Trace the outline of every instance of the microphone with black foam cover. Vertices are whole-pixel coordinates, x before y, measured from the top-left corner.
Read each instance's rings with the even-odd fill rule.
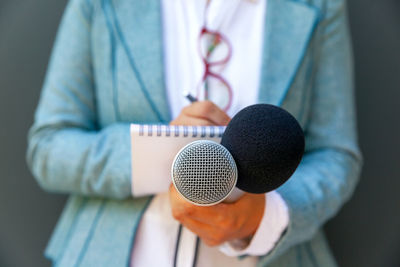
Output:
[[[237,187],[242,190],[251,193],[265,193],[276,189],[288,180],[296,170],[302,158],[304,152],[305,144],[304,134],[301,127],[295,118],[287,111],[277,106],[266,104],[256,104],[245,108],[235,115],[226,128],[221,140],[221,144],[228,149],[235,161],[238,169],[238,178]]]
[[[264,104],[258,104],[247,107],[234,116],[226,128],[221,140],[221,144],[205,140],[201,140],[190,143],[179,151],[173,162],[171,172],[173,184],[182,197],[194,204],[204,206],[213,205],[223,201],[232,202],[238,199],[244,191],[251,193],[265,193],[276,189],[289,179],[296,169],[300,162],[304,151],[304,134],[297,120],[289,113],[283,109],[272,105]]]

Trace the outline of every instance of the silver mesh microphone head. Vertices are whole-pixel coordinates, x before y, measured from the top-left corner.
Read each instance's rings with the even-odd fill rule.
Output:
[[[173,184],[179,193],[187,200],[195,205],[206,206],[217,204],[225,199],[235,187],[237,180],[237,168],[234,160],[229,151],[223,146],[215,142],[206,140],[199,140],[188,144],[179,151],[174,160],[171,171]]]

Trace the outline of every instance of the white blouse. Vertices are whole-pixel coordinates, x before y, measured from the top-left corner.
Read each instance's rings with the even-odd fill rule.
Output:
[[[232,117],[244,107],[257,103],[260,76],[264,29],[267,4],[267,0],[212,0],[207,13],[207,27],[211,30],[218,30],[228,39],[232,46],[232,55],[228,63],[222,67],[216,66],[210,70],[221,75],[230,85],[233,92],[232,104],[227,113]],[[162,0],[164,55],[164,65],[168,98],[173,118],[178,116],[182,108],[190,103],[183,95],[183,91],[188,91],[195,97],[204,72],[204,65],[199,52],[199,34],[204,22],[204,12],[206,0]],[[172,218],[168,195],[166,186],[158,186],[159,182],[135,177],[132,181],[136,196],[155,194],[140,223],[133,248],[131,266],[145,266],[172,267],[179,223]],[[239,250],[227,243],[219,247],[209,247],[200,241],[196,267],[206,266],[211,267],[216,266],[245,267],[257,266],[258,256],[267,254],[275,245],[288,224],[289,218],[287,206],[284,201],[276,191],[266,193],[266,207],[260,225],[247,248]],[[192,266],[196,236],[188,230],[184,228],[182,232],[177,260],[177,266]],[[211,83],[209,90],[211,100],[222,108],[226,103],[226,91],[223,87],[218,89],[218,83]],[[216,59],[225,56],[226,50],[217,48],[213,54]],[[141,190],[147,182],[155,185],[152,192]],[[241,255],[251,255],[241,260],[236,257]]]

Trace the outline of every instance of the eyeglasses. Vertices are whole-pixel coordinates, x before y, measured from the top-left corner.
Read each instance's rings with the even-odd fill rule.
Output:
[[[204,85],[204,99],[214,99],[212,94],[217,93],[216,95],[222,96],[219,100],[227,100],[225,101],[217,101],[220,102],[225,102],[223,110],[226,112],[231,107],[233,96],[233,92],[229,83],[219,74],[215,72],[212,68],[220,67],[221,71],[226,66],[232,55],[232,46],[224,35],[217,31],[210,30],[205,26],[203,26],[199,36],[199,52],[205,67],[202,79],[197,89],[197,97],[198,99]],[[215,90],[225,90],[226,95],[221,94],[221,92],[210,91],[210,86]]]

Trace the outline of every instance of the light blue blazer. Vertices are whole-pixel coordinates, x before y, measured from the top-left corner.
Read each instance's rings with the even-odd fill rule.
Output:
[[[46,190],[70,194],[69,199],[44,254],[58,266],[128,266],[133,242],[139,221],[152,197],[132,198],[129,123],[167,123],[171,120],[164,80],[161,14],[160,0],[71,0],[62,19],[34,123],[29,134],[28,163],[39,184]],[[336,266],[320,227],[336,213],[353,192],[360,172],[361,156],[357,145],[353,93],[352,56],[344,0],[269,0],[265,24],[262,73],[258,99],[260,103],[269,103],[282,106],[296,117],[304,129],[306,137],[306,152],[298,169],[290,180],[278,190],[289,207],[290,221],[288,228],[272,251],[267,255],[260,257],[259,266]]]

